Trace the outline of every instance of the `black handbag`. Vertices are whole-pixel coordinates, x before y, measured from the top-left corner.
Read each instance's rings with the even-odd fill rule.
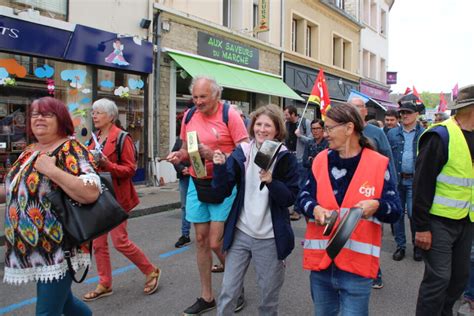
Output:
[[[62,225],[65,235],[64,250],[69,270],[75,282],[79,283],[83,281],[87,272],[87,268],[80,281],[76,281],[70,260],[71,250],[79,245],[89,242],[92,246],[92,240],[108,232],[119,225],[127,219],[128,215],[115,198],[112,181],[110,173],[99,173],[101,184],[102,192],[94,203],[86,204],[82,204],[73,200],[60,188],[53,190],[46,195],[51,204],[52,210]],[[55,156],[62,146],[59,146],[52,155]]]
[[[199,201],[206,203],[219,204],[223,202],[225,198],[221,198],[217,196],[216,197],[215,191],[212,187],[212,179],[202,179],[191,177],[194,183]]]
[[[46,196],[51,203],[54,212],[58,219],[61,223],[66,234],[70,246],[74,247],[90,241],[108,232],[120,224],[128,218],[128,215],[121,206],[116,199],[113,190],[113,186],[111,182],[110,174],[104,173],[99,173],[102,187],[102,192],[94,203],[88,204],[82,204],[73,200],[61,189],[51,191]]]

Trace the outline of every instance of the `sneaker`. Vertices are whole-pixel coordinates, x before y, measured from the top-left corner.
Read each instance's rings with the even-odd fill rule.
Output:
[[[239,312],[243,309],[245,305],[245,300],[243,292],[238,298],[236,308],[234,309],[234,313],[238,313]]]
[[[200,315],[203,313],[207,312],[216,308],[216,303],[214,298],[210,303],[206,301],[202,298],[197,298],[197,300],[193,305],[189,307],[184,311],[184,315],[187,316],[196,315]]]
[[[375,289],[382,289],[384,286],[383,282],[381,278],[376,278],[378,279],[374,279],[372,284],[372,288]]]
[[[175,244],[176,249],[177,248],[180,248],[190,243],[191,241],[189,236],[183,236],[185,235],[181,236]]]

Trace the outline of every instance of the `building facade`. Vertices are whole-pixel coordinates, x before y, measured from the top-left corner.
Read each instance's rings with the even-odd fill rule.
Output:
[[[114,1],[85,2],[79,1],[65,1],[43,2],[32,8],[28,1],[1,1],[0,12],[0,99],[0,177],[3,177],[9,166],[31,140],[26,132],[26,125],[29,106],[34,99],[45,96],[53,96],[61,100],[66,104],[73,120],[76,138],[84,143],[88,142],[93,131],[91,115],[91,105],[96,99],[104,97],[114,100],[119,108],[119,119],[122,127],[132,135],[139,152],[138,169],[134,181],[145,182],[149,149],[145,131],[148,129],[149,77],[153,70],[153,46],[147,39],[146,29],[140,30],[140,20],[136,21],[136,28],[126,27],[125,19],[106,23],[106,15],[110,14],[109,20],[120,16],[113,12],[123,10],[114,6]],[[143,1],[144,14],[148,4]]]
[[[224,1],[202,2],[198,5],[193,1],[161,1],[155,4],[155,19],[158,36],[155,71],[157,76],[156,97],[158,109],[155,113],[159,128],[158,142],[159,153],[167,154],[174,144],[183,113],[192,103],[189,88],[192,78],[202,75],[212,77],[224,88],[222,99],[236,105],[247,115],[258,107],[269,103],[282,104],[284,97],[303,101],[300,96],[287,86],[282,79],[282,52],[279,46],[281,40],[280,23],[281,8],[277,2],[270,1],[267,16],[266,32],[257,32],[259,18],[254,20],[259,1],[246,0],[244,1]],[[166,181],[174,179],[174,170],[170,168],[169,163],[161,163],[157,168]]]
[[[368,107],[369,113],[367,119],[371,118],[382,119],[385,111],[396,106],[390,102],[390,87],[387,83],[386,76],[389,61],[388,50],[388,41],[389,13],[394,3],[394,0],[354,0],[353,3],[360,8],[360,12],[359,19],[364,27],[361,31],[361,44],[360,61],[361,69],[360,92],[370,97],[372,101]]]
[[[345,102],[350,94],[351,89],[358,90],[360,77],[359,72],[359,64],[360,34],[361,26],[355,17],[346,11],[342,1],[335,1],[323,0],[317,1],[289,0],[284,2],[284,41],[283,45],[284,53],[284,74],[285,82],[292,88],[307,99],[310,93],[316,78],[320,70],[324,70],[327,85],[332,103]],[[318,107],[310,106],[305,115],[308,119],[312,119],[321,115]],[[305,102],[293,100],[285,100],[286,105],[294,105],[301,109],[305,106]]]

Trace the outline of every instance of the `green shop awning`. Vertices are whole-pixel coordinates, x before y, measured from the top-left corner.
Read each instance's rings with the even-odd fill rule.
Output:
[[[228,88],[269,95],[304,101],[304,100],[289,87],[278,77],[238,67],[234,67],[228,64],[224,64],[219,62],[214,62],[207,59],[181,54],[175,52],[167,51],[168,55],[174,59],[183,69],[193,77],[201,75],[205,75],[213,77],[219,85]]]

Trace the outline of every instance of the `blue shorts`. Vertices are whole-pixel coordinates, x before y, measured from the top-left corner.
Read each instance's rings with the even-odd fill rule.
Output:
[[[186,201],[186,220],[192,223],[222,222],[225,222],[229,214],[232,207],[233,202],[236,196],[237,187],[234,187],[230,196],[226,198],[222,203],[218,204],[206,203],[199,201],[194,183],[190,178],[187,194]]]

